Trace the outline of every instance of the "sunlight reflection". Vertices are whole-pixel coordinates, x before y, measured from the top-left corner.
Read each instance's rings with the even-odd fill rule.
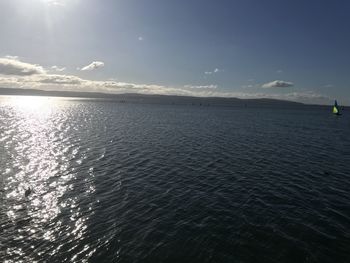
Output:
[[[57,106],[60,101],[56,98],[38,97],[29,97],[10,97],[6,104],[14,109],[16,123],[14,135],[14,140],[10,141],[12,152],[14,167],[18,172],[8,179],[9,183],[7,187],[13,191],[8,191],[7,198],[12,198],[21,201],[24,195],[24,191],[29,188],[32,189],[31,200],[31,210],[37,221],[44,222],[56,216],[60,210],[57,204],[57,198],[62,195],[67,187],[65,185],[66,181],[55,182],[57,187],[50,192],[50,179],[58,175],[60,164],[60,160],[56,156],[61,156],[60,151],[61,146],[52,140],[50,135],[55,131],[55,119],[52,115],[53,111]],[[9,212],[8,216],[13,219],[16,213]]]
[[[7,127],[3,142],[7,161],[4,166],[0,168],[0,172],[6,174],[5,199],[8,219],[21,228],[15,238],[24,242],[29,236],[31,240],[44,240],[48,242],[54,242],[59,236],[63,229],[77,239],[81,238],[87,229],[86,222],[87,218],[83,218],[78,204],[79,200],[74,196],[62,198],[73,189],[73,183],[76,178],[76,173],[71,166],[72,160],[80,160],[83,155],[80,151],[78,146],[67,139],[71,136],[70,131],[74,129],[69,118],[68,110],[64,107],[67,101],[57,98],[22,96],[24,97],[10,97],[0,101],[7,115],[0,124]],[[56,219],[63,210],[70,213],[73,224],[68,226]],[[9,247],[7,251],[10,255],[22,256],[23,251],[18,248]],[[25,196],[25,191],[29,188],[33,190],[29,196]],[[88,189],[87,193],[95,191],[92,184]],[[44,230],[49,223],[51,225],[49,229]],[[26,262],[32,262],[31,258]]]
[[[42,112],[43,109],[46,110],[51,108],[51,106],[61,102],[61,98],[49,97],[29,96],[11,96],[13,97],[8,97],[6,103],[13,106],[20,110],[25,110],[34,111],[38,113]]]

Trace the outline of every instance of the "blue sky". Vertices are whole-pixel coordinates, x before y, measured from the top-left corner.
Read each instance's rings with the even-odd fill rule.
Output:
[[[1,0],[0,5],[0,86],[66,90],[82,90],[118,93],[129,92],[189,95],[200,96],[224,96],[248,98],[267,97],[314,103],[328,103],[336,97],[341,104],[350,105],[350,51],[350,2],[342,0],[332,1],[316,0],[222,0],[218,1],[196,0],[124,0]]]

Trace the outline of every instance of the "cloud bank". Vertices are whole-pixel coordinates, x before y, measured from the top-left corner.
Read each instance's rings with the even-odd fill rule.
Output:
[[[262,85],[262,88],[285,88],[294,86],[294,83],[280,80],[274,80],[276,81],[269,82]]]
[[[216,89],[219,87],[216,85],[185,85],[184,88],[191,89]]]
[[[104,67],[104,62],[99,61],[95,61],[90,64],[80,69],[82,71],[91,71],[99,68]]]
[[[217,85],[185,85],[181,87],[177,87],[151,84],[140,84],[111,80],[101,81],[84,79],[78,76],[65,74],[53,74],[49,73],[42,67],[38,65],[22,62],[17,59],[0,58],[0,87],[11,88],[21,88],[49,90],[70,91],[99,92],[116,94],[125,93],[155,94],[168,95],[196,96],[199,97],[234,97],[247,99],[262,98],[268,98],[288,100],[310,103],[329,103],[331,100],[327,97],[310,91],[298,92],[293,92],[285,94],[266,94],[262,92],[235,92],[233,91],[227,92],[220,90]],[[271,86],[286,85],[278,83]],[[288,81],[287,85],[291,85]]]
[[[0,74],[5,75],[12,75],[27,76],[37,74],[44,74],[45,70],[40,66],[35,64],[31,64],[23,62],[17,60],[17,57],[12,57],[8,56],[4,58],[0,58]]]
[[[5,58],[13,60],[18,60],[19,57],[17,56],[6,55]]]

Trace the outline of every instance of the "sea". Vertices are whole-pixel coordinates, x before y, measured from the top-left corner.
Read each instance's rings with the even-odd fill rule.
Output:
[[[174,105],[123,103],[104,100],[14,96],[0,98],[0,261],[5,263],[60,262],[153,262],[231,262],[235,263],[332,262],[350,262],[350,111],[344,111],[342,116],[332,116],[331,108],[315,107],[299,109],[201,106],[197,105]]]

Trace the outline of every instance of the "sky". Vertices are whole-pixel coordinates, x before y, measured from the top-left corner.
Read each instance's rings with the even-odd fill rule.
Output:
[[[350,105],[350,2],[346,0],[217,0],[9,0],[0,0],[0,87],[15,88],[28,88],[53,90],[88,91],[114,93],[133,93],[252,98],[273,98],[320,104],[329,104],[336,98],[342,105]]]

